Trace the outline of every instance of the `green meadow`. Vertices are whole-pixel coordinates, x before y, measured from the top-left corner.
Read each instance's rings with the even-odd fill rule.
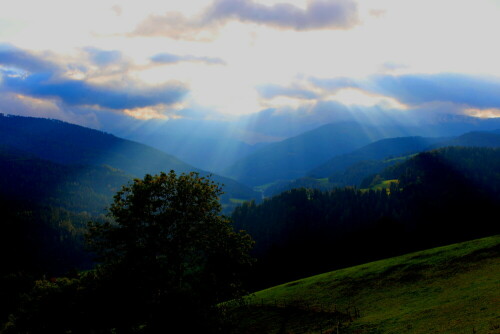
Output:
[[[291,282],[254,293],[246,299],[246,305],[237,310],[236,319],[241,333],[445,333],[500,333],[500,236],[485,238],[422,251],[331,272]]]

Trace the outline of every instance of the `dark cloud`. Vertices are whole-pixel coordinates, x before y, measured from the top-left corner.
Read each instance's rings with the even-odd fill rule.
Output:
[[[347,0],[332,0],[328,1],[322,0],[311,1],[305,10],[286,3],[268,6],[247,0],[220,0],[215,2],[213,6],[209,8],[205,15],[205,20],[210,21],[214,21],[230,19],[234,19],[246,22],[250,22],[282,28],[298,30],[329,29],[345,29],[353,27],[357,22],[357,6],[353,1]]]
[[[371,77],[368,84],[364,85],[364,89],[377,93],[395,98],[401,102],[415,106],[427,103],[444,102],[449,102],[479,108],[500,108],[500,78],[489,77],[460,74],[410,74],[401,76],[380,75]]]
[[[81,80],[76,80],[60,78],[53,78],[49,73],[38,73],[24,77],[4,76],[2,84],[2,88],[7,91],[40,98],[57,98],[69,105],[77,105],[81,106],[86,105],[95,105],[106,108],[117,109],[129,109],[150,106],[160,104],[170,105],[180,101],[186,93],[186,88],[180,85],[168,84],[160,85],[152,87],[142,87],[132,84],[127,87],[117,87],[93,85]]]
[[[180,13],[170,12],[163,15],[152,15],[138,25],[132,35],[165,36],[178,39],[195,39],[201,34],[206,34],[231,20],[236,21],[253,23],[271,26],[276,28],[303,31],[322,29],[350,29],[358,23],[357,4],[352,0],[311,0],[305,10],[292,5],[284,3],[271,6],[256,3],[250,0],[216,0],[199,16],[192,18],[187,18]]]
[[[189,55],[178,55],[167,53],[161,53],[151,57],[151,61],[155,63],[166,64],[173,64],[181,62],[199,62],[209,64],[224,65],[226,64],[224,60],[220,58],[212,57],[204,57]]]
[[[0,113],[24,116],[39,117],[62,120],[63,121],[79,124],[85,126],[95,128],[99,128],[99,122],[94,111],[77,108],[63,108],[59,105],[51,101],[43,101],[30,98],[22,97],[16,94],[10,93],[0,94]]]
[[[442,74],[416,74],[394,75],[376,75],[363,80],[356,80],[348,78],[333,78],[329,79],[309,78],[309,82],[319,88],[332,92],[345,88],[357,88],[364,91],[394,98],[407,105],[414,107],[430,103],[439,104],[448,103],[477,108],[500,108],[500,78],[483,76],[460,74],[440,73]]]
[[[287,87],[276,85],[263,85],[257,87],[257,91],[259,92],[260,96],[266,99],[271,99],[278,96],[284,96],[297,98],[302,99],[317,99],[318,95],[314,92],[309,90],[298,87]]]
[[[10,46],[0,48],[0,93],[14,93],[32,97],[56,99],[69,106],[95,106],[113,109],[129,109],[152,106],[161,104],[171,105],[181,101],[187,92],[187,88],[178,83],[169,83],[153,86],[146,86],[131,80],[122,80],[119,84],[109,85],[98,85],[82,80],[77,80],[65,77],[62,70],[64,66],[58,66],[26,51]],[[96,63],[105,64],[116,58],[116,53],[91,49],[96,59]],[[71,69],[71,65],[66,67]]]
[[[58,68],[58,66],[52,62],[46,60],[11,45],[10,44],[0,43],[0,66],[7,67],[12,67],[18,69],[32,72],[43,71],[56,71]]]

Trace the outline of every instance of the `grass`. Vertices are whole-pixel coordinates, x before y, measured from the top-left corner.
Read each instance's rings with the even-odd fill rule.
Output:
[[[257,292],[247,298],[248,307],[239,309],[236,315],[240,324],[239,333],[337,333],[337,327],[340,323],[339,333],[486,333],[500,333],[500,235],[423,251],[318,275]],[[359,317],[355,317],[355,309],[359,311]]]
[[[328,178],[324,178],[314,179],[320,184],[325,185],[329,185],[329,178],[327,177]]]
[[[282,182],[284,181],[275,181],[265,184],[264,184],[257,186],[254,187],[253,190],[259,192],[263,192],[265,191],[272,186],[273,186]]]
[[[381,190],[385,189],[385,190],[389,191],[390,187],[392,183],[399,183],[399,180],[395,179],[390,179],[392,180],[385,180],[371,187],[372,190]]]
[[[249,201],[248,199],[244,199],[230,198],[230,202],[234,204],[242,204]]]
[[[386,190],[387,193],[390,194],[390,188],[392,183],[399,183],[399,180],[397,179],[393,179],[389,180],[383,180],[369,188],[365,188],[359,189],[363,192],[366,192],[370,190]]]

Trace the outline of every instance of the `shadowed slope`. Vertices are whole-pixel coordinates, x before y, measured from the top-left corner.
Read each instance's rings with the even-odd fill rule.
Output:
[[[194,171],[204,176],[211,174],[198,169],[185,163],[170,155],[145,145],[131,141],[122,139],[103,132],[59,121],[47,119],[0,115],[0,144],[13,147],[34,155],[39,158],[62,164],[86,165],[99,166],[106,165],[119,169],[132,176],[141,177],[146,173],[155,174],[160,172],[174,170],[179,173]],[[257,198],[257,194],[247,187],[225,177],[214,175],[213,180],[224,185],[224,191],[223,202],[228,204],[230,198],[246,199]]]

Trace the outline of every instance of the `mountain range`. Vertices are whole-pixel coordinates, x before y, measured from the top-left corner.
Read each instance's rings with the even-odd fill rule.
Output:
[[[30,154],[39,159],[62,165],[97,166],[108,166],[130,176],[130,180],[134,177],[142,177],[146,174],[155,174],[160,172],[174,170],[178,173],[198,172],[202,177],[210,175],[215,182],[222,184],[225,192],[221,199],[224,205],[231,205],[231,199],[246,200],[257,198],[258,194],[251,189],[231,179],[198,169],[168,154],[143,144],[119,138],[103,132],[55,120],[5,115],[0,115],[0,145],[15,149],[20,152]]]

